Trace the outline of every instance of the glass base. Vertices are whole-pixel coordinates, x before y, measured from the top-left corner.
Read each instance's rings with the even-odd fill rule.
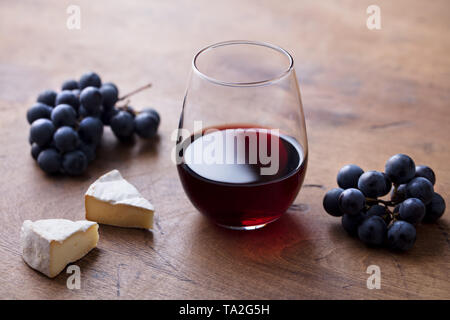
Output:
[[[263,224],[248,226],[233,226],[225,225],[217,223],[216,224],[222,227],[233,230],[256,230],[262,228],[268,224],[273,222],[279,219],[279,217],[276,218]]]

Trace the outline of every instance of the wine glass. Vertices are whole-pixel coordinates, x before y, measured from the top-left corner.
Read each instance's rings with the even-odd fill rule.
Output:
[[[203,214],[219,225],[232,229],[245,230],[257,229],[277,219],[286,211],[296,198],[303,182],[307,168],[308,149],[305,122],[299,88],[291,56],[286,50],[274,45],[261,42],[236,40],[217,43],[204,48],[195,55],[176,136],[176,147],[173,155],[183,187],[192,204]]]

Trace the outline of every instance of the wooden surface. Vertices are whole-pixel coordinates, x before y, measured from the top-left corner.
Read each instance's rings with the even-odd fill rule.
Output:
[[[366,8],[372,1],[211,1],[120,1],[76,1],[81,7],[81,30],[68,30],[66,8],[72,1],[0,1],[0,8],[0,275],[0,298],[63,299],[149,298],[154,299],[183,298],[302,299],[382,299],[450,299],[450,239],[450,212],[436,225],[419,226],[415,248],[406,254],[396,254],[383,249],[370,249],[345,234],[338,219],[329,216],[322,210],[322,198],[326,190],[335,186],[335,175],[343,164],[356,163],[367,169],[382,170],[387,159],[396,152],[408,153],[419,163],[431,165],[437,174],[436,190],[450,203],[450,36],[450,3],[446,1],[376,1],[381,8],[382,28],[371,32],[366,26]],[[199,48],[212,43],[236,38],[266,41],[277,44],[293,53],[305,110],[310,150],[308,170],[305,183],[293,207],[278,221],[259,231],[237,232],[216,227],[196,212],[184,194],[170,156],[173,143],[169,136],[177,124],[192,57]],[[57,89],[66,78],[78,77],[86,70],[95,70],[107,81],[115,81],[124,93],[149,81],[155,83],[152,89],[133,98],[133,105],[140,107],[152,105],[160,111],[162,118],[159,141],[148,143],[138,141],[133,145],[119,145],[108,128],[97,159],[83,177],[49,177],[39,170],[29,154],[28,129],[25,113],[40,91],[47,88]],[[32,270],[22,261],[19,245],[19,230],[24,219],[63,218],[76,220],[84,218],[83,193],[98,176],[116,167],[154,203],[159,217],[155,232],[101,226],[99,246],[78,263],[82,271],[81,290],[66,289],[66,272],[51,280]],[[368,290],[366,268],[372,264],[381,267],[381,290]]]

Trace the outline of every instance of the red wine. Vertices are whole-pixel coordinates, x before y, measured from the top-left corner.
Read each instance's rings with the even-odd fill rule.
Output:
[[[295,199],[300,189],[304,179],[307,163],[307,155],[301,145],[292,137],[259,128],[241,127],[224,127],[211,132],[205,130],[200,134],[189,137],[182,143],[184,147],[180,150],[181,162],[177,167],[182,184],[186,193],[195,207],[202,213],[221,225],[239,229],[260,226],[275,220],[286,211]]]

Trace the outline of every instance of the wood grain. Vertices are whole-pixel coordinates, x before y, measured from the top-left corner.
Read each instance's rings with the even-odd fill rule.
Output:
[[[366,9],[373,1],[364,0],[328,1],[220,1],[80,1],[82,21],[81,30],[67,30],[66,9],[70,1],[0,1],[0,226],[0,299],[136,299],[234,298],[245,299],[450,299],[450,293],[450,213],[437,224],[420,226],[415,248],[406,254],[395,254],[383,249],[370,249],[345,234],[338,220],[326,215],[321,204],[325,190],[334,187],[337,170],[346,163],[356,163],[367,169],[382,170],[386,159],[398,152],[410,154],[417,162],[430,165],[437,174],[436,190],[450,203],[450,74],[449,1],[376,1],[381,8],[382,30],[371,31],[366,28]],[[237,232],[216,227],[195,211],[183,192],[174,166],[169,160],[173,142],[169,135],[177,125],[192,56],[199,48],[212,43],[236,38],[266,41],[280,45],[293,54],[301,88],[309,138],[310,158],[305,184],[292,208],[278,221],[259,231]],[[28,129],[24,114],[42,89],[59,87],[64,80],[79,76],[86,70],[97,70],[106,81],[115,81],[124,93],[150,81],[154,84],[152,89],[133,98],[136,107],[153,106],[160,111],[162,119],[159,140],[121,146],[107,128],[97,159],[85,175],[77,178],[48,177],[39,170],[29,154]],[[84,218],[83,195],[90,183],[103,173],[116,167],[154,203],[159,215],[155,232],[101,226],[99,246],[78,263],[82,272],[81,290],[67,290],[65,272],[52,280],[32,270],[22,261],[18,242],[20,226],[24,220],[61,217],[76,220]],[[380,290],[368,290],[366,268],[373,264],[381,266],[382,286]]]

